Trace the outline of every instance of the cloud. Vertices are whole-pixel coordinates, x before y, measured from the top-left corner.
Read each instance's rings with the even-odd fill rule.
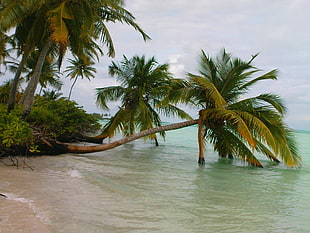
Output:
[[[136,0],[128,0],[125,7],[135,16],[138,23],[153,39],[144,43],[140,34],[127,25],[109,23],[108,27],[111,33],[116,49],[116,56],[113,60],[105,56],[101,59],[100,63],[96,65],[98,72],[95,79],[79,81],[72,93],[73,98],[84,106],[90,111],[99,111],[94,103],[95,95],[95,88],[110,85],[115,85],[116,81],[108,76],[107,69],[112,60],[120,61],[124,53],[128,57],[135,55],[155,56],[159,63],[170,63],[170,71],[178,77],[184,77],[187,72],[196,73],[201,49],[211,56],[216,55],[219,50],[224,48],[235,56],[248,60],[253,54],[260,53],[253,64],[266,72],[275,69],[279,69],[279,81],[263,82],[255,87],[253,94],[264,92],[273,92],[279,94],[286,102],[289,114],[287,120],[290,125],[301,127],[310,130],[310,115],[309,100],[310,48],[309,44],[310,30],[308,29],[310,1],[306,0],[222,0],[213,1],[197,0],[193,1],[187,0],[154,1]],[[65,90],[69,89],[72,82],[65,78]]]
[[[155,56],[160,63],[169,63],[171,72],[178,77],[184,77],[186,72],[197,73],[197,63],[201,49],[213,57],[220,49],[225,48],[234,55],[246,60],[250,59],[253,54],[260,53],[254,64],[266,72],[275,69],[280,69],[278,81],[263,82],[254,89],[252,94],[258,94],[262,92],[274,92],[283,97],[289,109],[289,115],[287,119],[290,124],[297,125],[294,121],[304,121],[310,117],[309,102],[309,78],[310,68],[308,64],[310,57],[310,48],[308,44],[310,33],[306,26],[310,19],[307,9],[310,9],[310,2],[305,0],[276,0],[272,1],[266,0],[255,1],[251,0],[226,0],[210,1],[200,0],[192,1],[186,0],[156,1],[132,0],[127,2],[126,8],[135,15],[137,21],[153,39],[144,43],[140,35],[131,28],[125,25],[109,24],[117,52],[116,60],[121,60],[123,53],[128,57],[135,55]],[[110,59],[105,59],[99,66],[108,66]],[[306,121],[302,127],[310,129],[310,123]],[[101,79],[106,86],[111,80],[108,79]],[[90,84],[84,84],[86,89]],[[97,82],[91,85],[97,86]]]

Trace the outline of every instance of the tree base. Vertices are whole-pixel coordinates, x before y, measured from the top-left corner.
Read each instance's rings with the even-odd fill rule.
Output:
[[[203,158],[199,158],[198,163],[200,165],[205,165],[205,159]]]

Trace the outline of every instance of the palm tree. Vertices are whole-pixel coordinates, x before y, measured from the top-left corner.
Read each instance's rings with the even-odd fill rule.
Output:
[[[47,88],[48,85],[57,90],[61,90],[62,83],[60,80],[60,73],[58,69],[58,66],[54,59],[54,57],[49,55],[50,56],[46,56],[46,58],[43,64],[43,65],[39,79],[39,83],[41,87],[40,89],[39,96],[44,88]],[[23,69],[22,73],[26,75],[21,76],[20,81],[28,82],[31,78],[33,75],[34,68],[36,64],[38,53],[38,51],[33,51],[30,55]],[[10,62],[8,66],[10,71],[13,73],[16,73],[20,66],[17,62]]]
[[[232,56],[224,50],[214,59],[209,57],[202,51],[199,74],[200,75],[188,74],[189,78],[188,82],[180,82],[177,88],[172,89],[161,103],[174,103],[181,102],[193,104],[201,109],[199,112],[199,119],[163,126],[142,131],[111,143],[95,146],[67,146],[68,151],[78,153],[85,153],[110,149],[141,137],[150,135],[159,132],[181,128],[191,125],[198,124],[199,159],[198,162],[204,165],[204,138],[213,144],[214,149],[218,152],[220,157],[239,157],[252,165],[262,167],[261,163],[257,158],[257,154],[262,154],[267,156],[271,160],[279,162],[279,156],[285,164],[290,167],[299,166],[301,161],[296,145],[293,132],[284,122],[283,118],[285,114],[285,107],[280,97],[273,94],[262,94],[254,97],[246,98],[242,98],[254,84],[261,80],[273,80],[277,79],[277,71],[273,70],[267,73],[254,78],[251,76],[261,71],[251,65],[256,56],[246,62]],[[111,92],[111,96],[116,96],[116,93]]]
[[[57,100],[61,95],[62,97],[62,93],[57,92],[57,90],[50,90],[52,91],[48,90],[43,90],[43,95],[41,95],[47,99],[52,100]]]
[[[103,135],[113,136],[117,131],[121,131],[126,136],[132,135],[137,131],[143,131],[151,128],[158,127],[162,125],[160,118],[161,113],[167,116],[177,116],[183,119],[191,119],[191,117],[183,111],[175,106],[170,104],[162,105],[161,102],[165,95],[181,80],[173,79],[168,70],[168,64],[159,65],[154,57],[147,59],[144,57],[135,56],[129,60],[125,55],[121,63],[117,63],[113,62],[109,67],[109,73],[117,78],[121,85],[101,88],[97,88],[97,103],[104,109],[108,109],[107,101],[114,101],[121,100],[121,105],[117,112],[104,127]],[[155,140],[156,145],[158,145],[156,135],[152,133],[151,138]],[[161,132],[161,136],[164,136],[164,132]]]
[[[39,48],[40,52],[34,74],[29,83],[25,91],[25,97],[23,102],[24,108],[23,115],[25,116],[29,114],[33,102],[33,98],[39,79],[40,74],[45,57],[49,53],[51,48],[57,48],[60,64],[67,49],[70,48],[71,52],[77,56],[82,57],[86,55],[85,47],[93,46],[91,51],[92,55],[99,46],[94,42],[98,40],[104,45],[108,46],[108,55],[113,57],[115,52],[112,40],[105,22],[119,22],[128,24],[141,33],[145,40],[149,38],[135,22],[135,19],[132,14],[123,8],[124,2],[120,0],[90,1],[91,0],[71,1],[64,0],[60,1],[56,0],[48,1],[21,1],[4,1],[3,8],[0,9],[0,31],[8,29],[17,25],[28,25],[28,30],[27,37],[24,44],[23,57],[21,67],[34,47]],[[34,33],[38,31],[42,31],[46,33]],[[28,18],[32,18],[31,22]]]
[[[10,92],[8,103],[8,111],[10,111],[14,108],[15,104],[15,99],[17,91],[19,80],[23,69],[29,55],[35,48],[35,44],[38,40],[41,33],[36,33],[43,28],[35,28],[31,26],[35,20],[35,16],[34,12],[41,7],[45,0],[23,1],[23,2],[16,0],[1,0],[2,7],[0,9],[0,32],[2,33],[7,31],[12,28],[15,28],[15,32],[13,36],[17,56],[22,56],[19,66],[15,73]],[[44,25],[40,22],[40,26]]]
[[[69,66],[66,67],[68,68],[64,71],[69,74],[66,76],[71,78],[69,79],[74,79],[74,81],[72,85],[71,86],[68,98],[70,101],[72,90],[78,78],[81,77],[81,79],[88,78],[86,79],[90,80],[90,78],[95,78],[94,73],[96,73],[96,69],[93,67],[91,66],[95,64],[92,60],[87,59],[83,59],[75,56],[74,59],[68,59],[68,61],[72,64]]]
[[[285,109],[283,102],[279,96],[272,94],[262,94],[254,97],[244,98],[250,87],[262,80],[273,80],[277,79],[277,71],[273,70],[254,78],[252,76],[260,71],[251,64],[257,55],[253,56],[249,61],[243,61],[237,58],[234,58],[224,50],[215,58],[208,57],[203,50],[202,53],[200,63],[199,75],[188,74],[189,80],[189,86],[173,94],[168,97],[173,102],[179,101],[181,97],[183,102],[194,104],[200,108],[198,124],[199,163],[204,165],[204,139],[213,144],[214,150],[217,151],[220,157],[239,157],[244,160],[255,166],[263,166],[257,158],[257,154],[262,154],[274,161],[279,162],[278,156],[289,166],[294,166],[299,165],[300,159],[292,132],[286,125],[283,120]],[[180,91],[184,93],[180,95]]]
[[[252,75],[260,71],[251,65],[256,56],[254,56],[247,62],[234,58],[224,50],[214,59],[210,58],[202,51],[200,66],[199,75],[188,74],[189,78],[188,82],[179,82],[176,88],[172,89],[162,103],[172,103],[181,102],[190,103],[200,107],[199,115],[199,119],[163,126],[142,131],[111,143],[95,146],[67,146],[66,149],[71,152],[80,153],[85,153],[110,149],[141,137],[144,137],[159,132],[181,128],[191,125],[198,124],[199,159],[198,162],[204,165],[204,139],[209,140],[221,157],[239,157],[252,165],[262,167],[262,165],[256,157],[257,153],[263,154],[273,161],[279,162],[278,156],[282,159],[285,164],[290,167],[299,166],[301,161],[292,130],[284,123],[283,118],[285,114],[285,107],[280,97],[273,94],[263,94],[249,98],[242,98],[248,91],[251,86],[261,80],[273,80],[277,79],[277,71],[274,70],[252,79]],[[116,96],[116,93],[111,92],[111,96]]]

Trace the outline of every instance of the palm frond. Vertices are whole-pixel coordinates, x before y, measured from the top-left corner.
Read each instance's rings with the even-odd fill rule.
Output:
[[[286,106],[285,106],[283,101],[280,97],[280,96],[270,93],[268,94],[262,94],[256,97],[258,99],[268,103],[274,108],[283,116],[286,112]]]
[[[115,101],[119,100],[124,93],[125,89],[123,87],[117,86],[112,86],[110,87],[98,88],[96,89],[97,93],[96,94],[97,98],[96,101],[97,105],[103,109],[109,109],[107,105],[107,102],[110,101]]]
[[[236,129],[239,134],[248,142],[249,146],[253,149],[255,148],[255,142],[252,134],[248,124],[247,123],[241,116],[234,111],[229,110],[211,109],[205,109],[207,110],[202,110],[201,113],[202,116],[207,122],[209,118],[219,118],[223,124],[228,124],[234,129]]]
[[[115,115],[109,119],[109,120],[103,127],[102,133],[100,134],[106,135],[111,138],[112,137],[117,133],[122,132],[124,129],[124,119],[126,119],[126,112],[123,108],[119,108],[119,109]]]
[[[225,100],[219,92],[218,90],[213,83],[205,79],[204,77],[191,74],[189,74],[187,75],[191,78],[190,79],[189,81],[197,85],[204,90],[205,94],[205,98],[204,101],[208,100],[207,101],[212,103],[213,105],[214,103],[215,108],[223,109],[226,105],[226,101]]]
[[[242,86],[239,88],[243,89],[247,89],[251,86],[255,84],[259,81],[264,80],[277,80],[277,78],[278,70],[273,70],[256,78],[246,83]]]

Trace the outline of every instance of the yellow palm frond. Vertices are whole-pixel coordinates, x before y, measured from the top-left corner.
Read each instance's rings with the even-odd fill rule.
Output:
[[[68,41],[69,32],[64,20],[62,19],[73,19],[73,17],[68,8],[66,6],[64,1],[63,3],[59,4],[59,6],[52,10],[48,12],[50,25],[51,33],[51,38],[54,42],[58,43],[62,46],[63,46],[67,45]]]
[[[241,137],[245,139],[251,148],[254,149],[256,144],[250,129],[246,121],[236,112],[232,110],[210,109],[200,111],[205,122],[210,120],[214,122],[222,122],[222,124],[228,124],[235,128]]]
[[[253,132],[257,135],[256,136],[263,140],[277,155],[278,151],[278,150],[274,136],[270,130],[264,122],[263,122],[258,118],[251,114],[247,112],[243,112],[237,111],[236,113],[246,122],[248,126],[251,130]]]
[[[211,100],[215,106],[215,108],[221,109],[225,109],[224,108],[227,104],[225,100],[222,96],[221,94],[212,82],[209,81],[205,78],[204,77],[191,74],[188,74],[190,78],[190,81],[198,85],[204,89],[206,96],[205,96],[207,100]]]

